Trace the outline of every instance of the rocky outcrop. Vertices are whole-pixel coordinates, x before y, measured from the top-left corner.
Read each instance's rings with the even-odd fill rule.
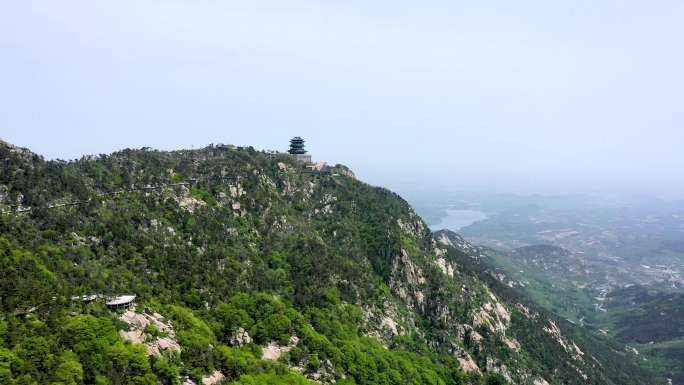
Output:
[[[549,320],[548,326],[546,326],[542,329],[547,333],[550,334],[563,349],[572,357],[576,360],[582,361],[584,353],[574,342],[568,339],[563,336],[559,327],[553,320]]]
[[[208,375],[203,376],[201,380],[200,384],[198,384],[190,378],[185,378],[181,385],[218,385],[223,383],[227,380],[224,374],[217,370],[215,371]]]
[[[137,343],[145,345],[149,355],[161,355],[161,352],[166,350],[180,352],[180,346],[176,340],[175,332],[170,323],[165,322],[164,317],[157,313],[150,314],[146,313],[138,313],[130,310],[122,314],[120,319],[128,325],[129,330],[120,332],[123,339],[132,343]]]
[[[267,360],[277,360],[285,353],[289,352],[293,348],[299,343],[299,338],[296,336],[291,336],[290,340],[288,345],[281,345],[275,342],[271,342],[266,345],[262,350],[262,359]]]
[[[220,384],[226,380],[226,378],[224,374],[217,370],[214,371],[214,372],[202,378],[202,384],[205,385],[216,385]]]
[[[441,230],[434,233],[434,237],[436,240],[438,245],[444,247],[451,247],[470,255],[477,253],[477,247],[466,241],[463,237],[458,234],[448,230]]]
[[[231,184],[227,187],[229,187],[230,195],[233,198],[238,198],[244,195],[245,191],[240,183],[239,182],[235,184],[236,185]]]
[[[231,337],[230,341],[232,345],[241,346],[247,345],[248,344],[252,342],[252,338],[249,334],[244,328],[240,327],[237,331],[235,331]]]
[[[481,326],[486,327],[494,332],[504,335],[510,323],[511,315],[501,303],[497,301],[498,302],[487,302],[473,315],[473,325],[476,327]]]
[[[176,202],[180,208],[193,214],[197,209],[201,207],[206,206],[206,202],[190,195],[188,188],[184,186],[181,186],[181,191],[180,195],[175,197]]]
[[[438,268],[446,275],[453,278],[454,274],[454,269],[453,265],[444,258],[440,257],[435,260],[435,262]]]
[[[413,330],[414,321],[409,319],[404,319],[399,315],[400,313],[395,304],[388,301],[380,308],[374,306],[370,306],[366,304],[362,305],[363,309],[363,323],[368,331],[367,335],[376,338],[385,344],[389,343],[395,337],[409,333],[409,330]]]
[[[30,161],[32,158],[38,156],[28,149],[11,144],[0,139],[0,149],[5,150],[21,159],[25,161]]]
[[[505,364],[501,363],[501,361],[497,359],[491,357],[487,357],[486,362],[486,371],[490,373],[498,373],[502,375],[509,383],[514,381],[509,370]]]
[[[472,358],[468,352],[462,349],[458,348],[454,350],[454,356],[459,363],[462,370],[467,373],[474,372],[480,372],[480,369],[477,364]]]
[[[345,176],[353,179],[357,179],[353,171],[347,167],[339,164],[334,167],[333,172],[335,174],[337,174]]]
[[[319,203],[320,207],[314,208],[314,215],[322,214],[323,215],[332,214],[334,205],[337,201],[337,197],[331,194],[324,194],[322,198]]]
[[[400,254],[393,259],[392,268],[392,277],[390,283],[390,287],[395,294],[401,299],[406,301],[409,307],[417,307],[422,310],[425,304],[425,295],[419,287],[425,284],[426,280],[422,269],[413,262],[406,250],[401,249]]]
[[[416,213],[410,210],[408,219],[397,218],[397,224],[401,231],[405,234],[412,238],[418,238],[424,235],[426,228],[424,223]]]

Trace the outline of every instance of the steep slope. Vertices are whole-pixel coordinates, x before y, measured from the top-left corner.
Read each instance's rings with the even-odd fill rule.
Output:
[[[542,244],[522,247],[507,251],[489,249],[487,253],[492,269],[502,281],[506,282],[508,286],[522,289],[538,304],[563,318],[582,325],[595,323],[602,310],[603,299],[610,286],[604,283],[593,286],[590,283],[605,281],[594,280],[594,276],[600,275],[599,270],[594,268],[588,258],[581,253],[574,253],[557,246]]]
[[[478,250],[452,233],[434,236],[406,202],[394,193],[359,182],[345,166],[335,166],[328,174],[307,173],[290,156],[227,146],[212,146],[196,151],[127,150],[71,162],[47,161],[29,151],[2,143],[0,181],[0,272],[3,276],[0,330],[0,378],[5,383],[180,383],[305,383],[310,380],[354,384],[456,384],[460,383],[573,384],[647,384],[649,379],[618,352],[553,319],[477,268]],[[137,295],[136,311],[118,312],[108,311],[99,299],[122,294]]]
[[[543,309],[537,305],[535,300],[529,297],[524,283],[511,280],[508,271],[499,268],[498,252],[486,247],[471,245],[459,235],[447,230],[435,232],[434,237],[440,245],[446,245],[448,249],[453,249],[453,263],[474,274],[506,303],[517,314],[511,328],[517,341],[530,352],[536,362],[541,362],[553,367],[548,361],[560,360],[563,356],[548,350],[550,346],[557,345],[574,359],[564,369],[577,370],[577,362],[589,358],[596,366],[590,364],[590,370],[597,369],[605,374],[614,370],[631,372],[633,363],[627,363],[636,358],[629,352],[625,352],[622,345],[602,336],[598,336]],[[542,246],[515,252],[516,256],[524,255],[531,258],[546,246]],[[646,383],[667,383],[667,378],[653,378]],[[563,249],[547,249],[554,255],[566,254]],[[622,381],[633,383],[639,381],[635,378],[629,379],[625,377]],[[555,367],[556,371],[563,370]],[[611,367],[607,367],[607,362]]]

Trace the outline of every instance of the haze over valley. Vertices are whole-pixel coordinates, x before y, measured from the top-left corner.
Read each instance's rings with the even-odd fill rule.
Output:
[[[549,196],[533,195],[454,193],[438,196],[434,194],[426,198],[416,195],[411,198],[420,213],[426,217],[434,230],[445,228],[461,233],[468,241],[493,249],[489,259],[490,274],[505,284],[528,293],[537,303],[596,334],[610,336],[622,341],[632,353],[641,355],[643,365],[674,372],[677,382],[681,376],[681,359],[684,353],[684,223],[684,201],[670,201],[651,198],[622,198],[581,195]]]

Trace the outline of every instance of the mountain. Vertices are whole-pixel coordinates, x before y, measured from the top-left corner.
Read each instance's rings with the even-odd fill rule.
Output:
[[[589,334],[538,307],[529,298],[493,277],[481,263],[489,249],[473,246],[452,232],[431,233],[424,222],[398,194],[358,181],[347,167],[308,168],[287,154],[258,151],[250,147],[212,145],[202,149],[165,152],[144,148],[68,161],[47,161],[30,151],[2,142],[0,146],[0,312],[0,381],[7,384],[220,384],[308,384],[314,382],[347,384],[653,384],[651,375],[634,364],[633,356],[606,340]],[[135,298],[131,309],[110,309],[127,305]]]
[[[585,265],[581,254],[571,252],[560,247],[549,245],[532,245],[518,248],[507,252],[480,246],[470,259],[471,269],[532,300],[538,305],[582,328],[582,333],[589,333],[614,340],[613,349],[626,351],[635,358],[640,366],[654,372],[660,383],[684,384],[684,375],[681,363],[684,356],[684,297],[678,290],[670,288],[665,284],[647,286],[633,285],[602,292],[600,297],[593,297],[585,274],[590,270]],[[447,231],[439,231],[437,235],[454,237],[460,243],[467,242],[460,236]],[[577,315],[578,322],[568,319]]]

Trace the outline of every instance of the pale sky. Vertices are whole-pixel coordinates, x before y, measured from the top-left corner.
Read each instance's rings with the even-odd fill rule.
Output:
[[[162,149],[192,148],[220,142],[283,150],[292,135],[304,136],[315,159],[348,164],[364,181],[396,188],[490,188],[502,191],[626,189],[684,198],[684,1],[417,1],[201,1],[96,1],[0,0],[0,138],[52,158],[68,158],[146,146]]]

